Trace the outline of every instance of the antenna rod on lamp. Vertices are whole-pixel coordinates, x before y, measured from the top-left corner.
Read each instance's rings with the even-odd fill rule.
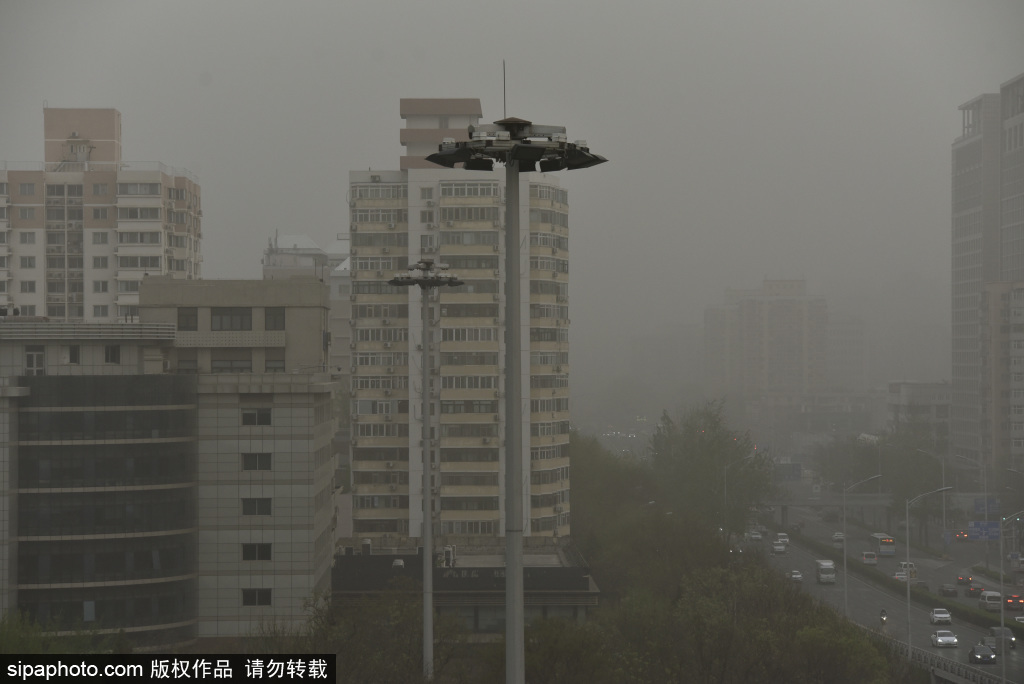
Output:
[[[506,86],[505,65],[505,61],[503,58],[503,118],[507,118],[507,97]]]

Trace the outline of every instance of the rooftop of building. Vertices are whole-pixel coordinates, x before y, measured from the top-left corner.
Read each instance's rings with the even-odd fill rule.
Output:
[[[403,119],[412,116],[482,116],[481,104],[479,98],[400,98],[400,115]]]

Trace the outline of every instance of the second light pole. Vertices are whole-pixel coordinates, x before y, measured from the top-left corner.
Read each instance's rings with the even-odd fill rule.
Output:
[[[421,290],[422,342],[421,371],[422,456],[423,522],[422,534],[423,554],[423,674],[426,681],[433,680],[433,633],[432,572],[433,564],[432,485],[431,481],[433,452],[430,448],[430,403],[429,380],[430,338],[430,289],[446,286],[454,287],[464,284],[454,274],[448,273],[446,264],[439,264],[435,271],[433,259],[423,259],[408,267],[409,273],[401,273],[388,281],[390,285],[408,287],[417,284]]]
[[[842,544],[843,560],[843,579],[844,601],[844,616],[848,617],[848,592],[847,569],[847,547],[846,500],[846,495],[848,491],[862,484],[881,478],[880,473],[854,483],[843,488],[843,540]]]
[[[905,571],[907,614],[907,654],[908,662],[911,661],[912,652],[910,610],[911,612],[910,583],[910,551],[911,527],[909,517],[910,506],[917,501],[928,496],[953,489],[953,487],[947,486],[921,494],[911,499],[906,500],[906,508],[905,512],[906,516],[907,533],[906,540],[906,560],[907,564]]]

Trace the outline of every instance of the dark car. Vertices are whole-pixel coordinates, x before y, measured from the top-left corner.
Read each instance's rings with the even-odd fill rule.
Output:
[[[968,663],[993,664],[996,662],[996,656],[992,649],[981,643],[972,646],[968,653]]]
[[[957,576],[957,585],[969,585],[973,581],[973,577],[966,574]]]
[[[943,584],[938,587],[938,592],[940,596],[950,596],[955,597],[958,595],[958,591],[955,585],[951,584]]]
[[[976,583],[971,583],[967,589],[965,594],[969,597],[980,597],[981,593],[987,590],[981,585]]]
[[[955,530],[955,540],[961,542],[968,541],[969,538],[967,530],[961,530]]]
[[[988,639],[991,639],[999,645],[999,642],[1005,641],[1012,650],[1016,647],[1016,638],[1012,631],[1007,627],[993,626],[989,628],[989,635],[991,636],[986,637],[986,644],[988,644]],[[997,648],[992,649],[998,653],[1000,649]]]
[[[1016,594],[1006,596],[1005,601],[1005,609],[1008,610],[1018,610],[1016,611],[1024,610],[1024,597]]]

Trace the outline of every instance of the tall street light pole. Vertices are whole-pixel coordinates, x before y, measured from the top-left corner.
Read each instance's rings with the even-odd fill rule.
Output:
[[[981,471],[983,488],[983,494],[985,513],[985,522],[989,523],[990,507],[987,483],[987,469],[982,461],[973,459],[960,455],[956,455],[956,458],[960,459],[975,466]],[[986,571],[989,567],[990,553],[990,543],[988,539],[985,540],[985,561]]]
[[[880,473],[854,483],[843,488],[843,542],[842,546],[843,556],[843,581],[844,603],[844,616],[848,618],[848,591],[847,568],[847,535],[846,496],[848,491],[862,484],[881,478]]]
[[[1005,622],[1005,604],[1004,567],[1003,528],[1003,523],[1015,520],[1019,515],[1024,514],[1024,509],[1008,516],[1000,518],[999,532],[1000,544],[1000,643],[1000,660],[1002,664],[1002,670],[1001,677],[1004,684],[1006,680],[1005,659],[1006,655]]]
[[[522,270],[521,263],[520,206],[519,202],[520,172],[538,169],[542,172],[587,168],[608,161],[604,157],[591,153],[585,141],[567,142],[565,127],[537,125],[522,119],[511,117],[489,124],[468,126],[469,140],[461,143],[445,138],[437,151],[426,160],[451,169],[460,162],[466,170],[491,171],[496,160],[506,165],[506,182],[505,325],[505,440],[506,632],[506,684],[523,684],[525,680],[523,566],[522,546],[524,521],[523,500],[525,474],[523,466],[523,415],[528,409],[528,397],[523,397],[521,320],[522,302],[520,279]]]
[[[944,492],[942,499],[942,539],[944,554],[947,548],[947,528],[946,505],[946,496]],[[916,451],[934,458],[939,458],[941,466],[942,480],[941,485],[945,488],[945,458],[940,458],[925,450],[917,448]],[[908,540],[909,538],[909,526],[908,528]],[[986,508],[987,506],[987,496],[986,498]]]
[[[906,585],[907,639],[907,654],[908,662],[911,661],[912,653],[911,630],[910,567],[910,527],[909,514],[910,506],[917,501],[928,496],[953,489],[952,487],[941,487],[941,488],[921,494],[911,499],[906,500],[906,508],[905,512],[907,524],[906,553],[906,560],[907,564],[905,581]]]
[[[723,520],[722,529],[726,536],[727,545],[729,545],[731,540],[731,532],[728,525],[728,505],[727,492],[728,472],[731,467],[745,462],[753,458],[753,453],[739,460],[726,464],[723,468],[723,511],[722,516]]]
[[[446,264],[439,264],[435,271],[433,259],[422,259],[408,267],[409,273],[401,273],[388,281],[391,286],[406,286],[419,285],[421,292],[422,341],[421,372],[421,405],[422,427],[421,431],[422,459],[423,521],[422,525],[423,563],[423,673],[425,681],[431,681],[433,677],[433,603],[432,599],[433,539],[433,519],[432,474],[433,452],[430,448],[430,419],[429,360],[430,324],[429,289],[447,286],[454,287],[464,284],[454,274],[448,273]]]

